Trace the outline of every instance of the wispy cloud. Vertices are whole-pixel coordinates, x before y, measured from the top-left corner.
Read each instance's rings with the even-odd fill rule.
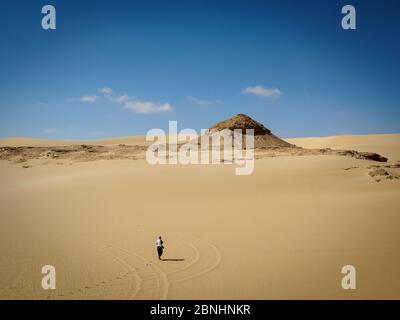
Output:
[[[108,87],[97,88],[98,95],[84,95],[78,99],[70,98],[66,99],[67,102],[71,102],[78,101],[88,103],[93,103],[100,99],[110,102],[117,105],[121,105],[125,109],[135,113],[140,113],[145,114],[165,112],[170,112],[173,110],[173,106],[169,103],[162,103],[150,101],[146,101],[140,100],[135,97],[130,96],[126,94],[119,95],[115,94],[113,89]]]
[[[134,98],[133,97],[129,97],[129,96],[125,94],[126,95],[121,95],[113,97],[109,97],[109,100],[116,103],[121,104],[125,103],[126,102],[134,100]]]
[[[209,106],[215,104],[219,104],[223,102],[220,100],[213,100],[215,101],[201,99],[193,96],[187,96],[186,99],[195,104],[201,106]]]
[[[263,97],[274,98],[279,98],[282,94],[282,93],[279,89],[275,88],[266,88],[260,85],[256,85],[258,86],[248,87],[242,90],[242,93],[254,95]]]
[[[113,103],[124,106],[122,107],[132,112],[145,114],[165,112],[169,112],[173,110],[173,106],[168,103],[161,103],[149,101],[143,101],[131,96],[126,94],[120,95],[113,95],[113,90],[110,88],[99,88],[98,92],[102,93],[104,98]]]
[[[84,102],[91,103],[95,102],[97,100],[97,96],[95,95],[84,95],[86,96],[82,96],[80,99],[80,101]]]
[[[100,88],[99,87],[98,92],[105,94],[110,94],[112,93],[112,89],[108,87],[102,87],[104,88]]]
[[[173,110],[172,106],[168,103],[161,104],[159,103],[148,102],[144,101],[131,100],[123,103],[124,104],[124,108],[137,113],[150,113],[169,112]]]

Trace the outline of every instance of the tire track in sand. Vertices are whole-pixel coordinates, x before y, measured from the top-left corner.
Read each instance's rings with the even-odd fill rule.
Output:
[[[188,265],[180,270],[173,271],[168,274],[170,278],[171,285],[173,285],[196,278],[206,274],[214,270],[220,264],[222,260],[222,256],[220,250],[213,244],[209,242],[204,240],[196,239],[197,246],[190,241],[186,240],[184,241],[196,252],[196,257],[193,262]],[[209,257],[210,247],[214,257],[209,261],[206,259],[202,259],[202,257]],[[206,252],[206,254],[201,254],[201,251]],[[198,248],[202,246],[202,251]],[[192,271],[197,268],[199,270]],[[206,266],[202,266],[203,263]],[[200,266],[200,268],[197,267]]]
[[[138,285],[133,293],[131,294],[130,299],[167,299],[170,287],[180,283],[194,279],[204,275],[212,271],[218,267],[222,260],[222,256],[220,250],[213,244],[204,240],[199,239],[195,239],[196,245],[190,240],[181,239],[195,252],[194,259],[182,267],[165,273],[159,266],[137,253],[118,246],[111,245],[107,248],[114,248],[112,255],[114,259],[126,265],[131,270],[135,270],[137,277]],[[116,249],[120,253],[115,253]],[[210,260],[210,251],[212,257]],[[152,296],[156,293],[156,297]]]
[[[195,258],[190,262],[184,266],[180,268],[167,272],[167,276],[169,276],[176,273],[181,272],[188,269],[194,265],[199,261],[200,257],[200,252],[190,241],[183,239],[182,240],[182,241],[187,243],[195,252]]]
[[[170,284],[166,274],[156,265],[144,257],[134,252],[129,251],[121,247],[113,246],[117,250],[129,256],[135,260],[135,264],[136,266],[139,259],[139,264],[143,267],[136,267],[137,272],[143,275],[139,275],[141,279],[141,289],[136,296],[136,298],[143,299],[148,299],[150,294],[150,298],[157,299],[166,299],[168,291]],[[134,268],[131,261],[125,260]],[[151,296],[156,292],[156,298]],[[154,281],[156,282],[154,285]]]
[[[128,270],[132,277],[130,283],[129,291],[127,292],[130,292],[129,299],[132,300],[135,298],[141,289],[141,286],[142,280],[137,271],[136,268],[131,265],[124,259],[107,250],[102,250],[118,263]],[[136,280],[136,282],[133,279],[134,277]]]

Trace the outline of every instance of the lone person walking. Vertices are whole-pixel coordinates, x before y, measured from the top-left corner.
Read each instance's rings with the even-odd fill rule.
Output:
[[[163,239],[162,241],[161,237],[160,235],[156,241],[157,251],[159,260],[162,260],[161,257],[163,253],[164,246],[163,245]]]

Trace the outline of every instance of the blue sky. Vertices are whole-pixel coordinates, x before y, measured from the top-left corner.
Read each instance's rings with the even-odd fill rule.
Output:
[[[289,137],[400,132],[399,84],[400,66],[400,1],[339,1],[335,0],[305,1],[221,1],[75,1],[2,0],[0,16],[0,82],[1,88],[0,111],[0,137],[21,136],[64,139],[92,139],[115,136],[142,135],[152,128],[168,128],[168,120],[178,120],[178,129],[193,128],[199,130],[238,113],[248,114],[282,137]],[[41,7],[46,4],[55,5],[57,12],[57,29],[44,31],[41,27]],[[357,30],[342,30],[341,25],[341,7],[346,4],[353,4],[357,11]]]

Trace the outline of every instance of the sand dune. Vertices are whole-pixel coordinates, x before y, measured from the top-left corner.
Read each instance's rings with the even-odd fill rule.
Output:
[[[381,153],[390,159],[385,164],[334,155],[262,157],[256,161],[254,174],[247,176],[234,176],[231,165],[207,166],[149,166],[145,160],[122,159],[89,161],[74,161],[66,159],[33,159],[28,161],[31,167],[23,168],[23,164],[0,160],[0,186],[1,220],[0,299],[47,299],[297,299],[301,298],[322,299],[367,299],[400,298],[400,237],[399,233],[400,179],[383,179],[378,182],[368,174],[373,166],[384,168],[394,175],[400,174],[396,164],[400,159],[400,135],[369,135],[357,136],[286,139],[291,143],[304,147],[348,149]],[[357,290],[347,292],[341,288],[341,266],[351,264],[357,268]],[[41,289],[41,267],[46,264],[53,264],[57,271],[57,290]],[[59,141],[0,138],[0,146],[59,146]],[[144,137],[127,137],[83,143],[89,145],[145,144]],[[154,239],[161,234],[165,241],[165,261],[157,261]],[[83,144],[70,141],[62,145]]]
[[[323,148],[346,149],[353,149],[358,151],[367,152],[372,150],[386,157],[400,159],[400,150],[399,146],[400,134],[381,134],[379,135],[350,135],[321,137],[299,138],[284,139],[287,141],[304,148]]]

